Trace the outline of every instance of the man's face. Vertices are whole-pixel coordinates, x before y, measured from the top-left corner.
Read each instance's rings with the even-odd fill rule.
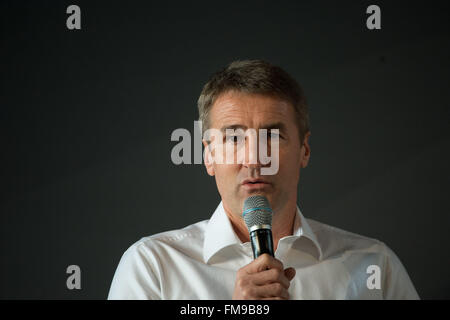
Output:
[[[303,146],[301,146],[294,108],[288,103],[277,98],[265,95],[244,93],[235,91],[229,91],[218,97],[211,110],[209,116],[210,128],[222,130],[224,135],[224,144],[233,143],[226,135],[225,129],[230,128],[255,129],[255,130],[271,128],[279,129],[278,155],[279,165],[278,172],[274,175],[261,175],[261,165],[259,161],[258,153],[253,154],[250,141],[251,137],[247,136],[242,145],[245,150],[245,161],[224,164],[210,163],[205,159],[207,170],[210,175],[215,177],[217,186],[226,210],[237,216],[241,215],[244,202],[246,198],[252,195],[259,194],[266,196],[269,201],[274,212],[281,210],[290,201],[296,202],[297,196],[297,188],[301,167],[306,167],[309,159],[310,149],[307,140],[310,133],[306,135]],[[207,148],[206,157],[214,157],[214,148],[211,153]],[[267,149],[270,153],[270,137]],[[257,162],[247,160],[258,158]],[[208,145],[204,141],[205,148]]]

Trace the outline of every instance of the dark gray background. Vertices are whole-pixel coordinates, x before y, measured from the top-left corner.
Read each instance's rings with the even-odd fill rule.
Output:
[[[337,3],[320,1],[260,2],[168,2],[153,5],[148,1],[93,2],[89,1],[31,1],[27,4],[8,1],[1,4],[2,41],[1,52],[1,235],[0,298],[60,298],[65,299],[106,298],[115,269],[123,252],[140,237],[184,226],[210,217],[220,199],[213,179],[207,175],[202,165],[173,165],[170,158],[172,130],[185,127],[193,133],[193,121],[197,119],[196,101],[203,85],[212,73],[235,59],[263,58],[284,68],[296,78],[304,88],[310,105],[312,158],[300,181],[299,204],[305,216],[354,232],[382,240],[400,257],[422,298],[449,298],[450,287],[449,177],[449,37],[448,8],[436,1],[416,5],[408,1],[341,1]],[[377,3],[382,9],[382,30],[368,31],[365,26],[367,5]],[[82,12],[82,31],[69,31],[66,27],[66,7],[78,3]],[[66,287],[66,267],[72,264],[80,265],[82,272],[82,290],[69,291]]]

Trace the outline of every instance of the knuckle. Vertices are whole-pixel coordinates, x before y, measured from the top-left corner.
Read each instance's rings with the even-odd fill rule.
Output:
[[[276,259],[275,258],[275,263],[280,270],[284,270],[284,266],[282,262],[280,260]]]
[[[270,256],[268,254],[265,254],[261,255],[261,262],[264,263],[269,263],[270,261]]]
[[[253,290],[251,288],[247,287],[246,287],[242,289],[242,297],[245,299],[251,298],[253,293]]]
[[[239,278],[246,278],[249,274],[246,267],[242,267],[244,268],[239,269],[236,274],[236,277]]]
[[[240,288],[241,288],[245,287],[246,283],[246,280],[243,278],[238,278],[236,281],[236,286]]]
[[[279,283],[274,283],[273,286],[274,286],[274,290],[276,295],[281,295],[283,292],[283,286]]]
[[[274,279],[278,279],[280,278],[282,274],[280,270],[278,269],[273,269],[271,270],[272,276]]]

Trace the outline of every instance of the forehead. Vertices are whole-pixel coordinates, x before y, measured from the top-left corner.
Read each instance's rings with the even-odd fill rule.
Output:
[[[228,91],[217,98],[210,112],[210,127],[219,128],[228,125],[242,125],[248,127],[258,127],[266,125],[267,123],[280,122],[285,123],[286,126],[295,125],[295,112],[293,107],[287,102],[279,98],[267,95],[248,93],[233,91]]]

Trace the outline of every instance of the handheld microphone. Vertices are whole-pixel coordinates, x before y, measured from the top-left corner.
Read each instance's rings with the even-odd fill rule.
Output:
[[[274,257],[273,242],[271,229],[272,217],[272,210],[266,197],[259,195],[249,197],[245,200],[243,208],[243,217],[249,231],[253,254],[254,259],[258,258],[262,254],[266,253]]]

